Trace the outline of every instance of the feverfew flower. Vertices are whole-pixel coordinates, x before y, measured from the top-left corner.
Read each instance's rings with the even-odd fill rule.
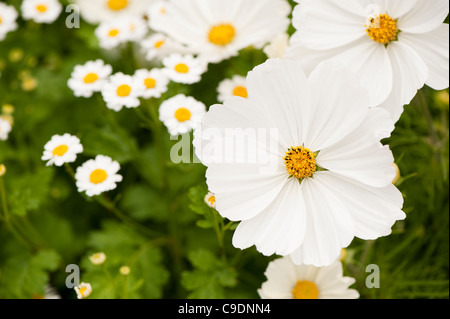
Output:
[[[207,68],[207,64],[204,60],[197,58],[190,54],[183,55],[177,54],[171,54],[163,59],[162,62],[164,66],[164,71],[169,78],[173,81],[179,83],[190,84],[198,82],[201,80],[201,75],[206,72]]]
[[[326,267],[317,267],[309,265],[295,265],[290,258],[286,256],[270,262],[265,272],[267,280],[258,291],[259,294],[262,299],[354,299],[359,298],[359,293],[354,289],[348,287],[355,283],[355,279],[350,277],[344,277],[342,263],[338,260]]]
[[[139,97],[145,89],[144,83],[138,81],[133,77],[120,72],[110,76],[108,81],[104,84],[101,92],[107,107],[115,111],[120,111],[124,106],[127,108],[134,108],[140,105]]]
[[[56,135],[52,136],[51,140],[45,144],[44,149],[43,156],[40,158],[44,161],[48,161],[46,166],[50,166],[54,164],[56,166],[61,166],[65,163],[75,162],[78,154],[83,152],[83,148],[78,137],[76,137],[67,133],[63,135]]]
[[[170,0],[166,3],[163,15],[156,10],[150,10],[149,22],[152,29],[166,34],[175,40],[187,46],[191,52],[200,55],[209,62],[216,63],[238,54],[238,51],[252,45],[259,46],[270,41],[274,37],[280,33],[286,31],[290,22],[288,16],[291,10],[289,3],[284,0],[186,0],[182,1]]]
[[[130,25],[128,20],[122,19],[121,20],[107,21],[101,22],[95,30],[95,34],[99,41],[100,47],[107,50],[112,49],[116,47],[125,42],[129,41],[130,37]]]
[[[136,82],[139,82],[143,84],[145,88],[141,93],[141,97],[146,99],[153,98],[160,98],[162,93],[165,93],[168,89],[169,79],[161,69],[155,68],[151,70],[143,69],[137,70],[133,76]]]
[[[62,7],[61,3],[57,0],[23,0],[21,7],[22,17],[26,20],[32,20],[37,23],[51,23],[55,21],[58,17],[62,11]]]
[[[141,46],[146,59],[146,60],[150,61],[155,60],[160,60],[165,57],[173,53],[178,53],[182,54],[184,53],[188,53],[188,50],[181,44],[173,40],[161,33],[154,33],[149,37],[141,42]]]
[[[122,181],[122,176],[116,173],[120,170],[120,166],[118,162],[112,160],[110,157],[102,155],[97,155],[95,159],[88,160],[81,166],[77,168],[75,176],[76,182],[79,192],[84,192],[85,190],[87,196],[91,197],[116,188],[117,184],[116,183]]]
[[[112,71],[112,67],[109,65],[105,65],[104,60],[98,59],[94,61],[88,61],[83,65],[79,65],[75,66],[74,70],[71,75],[71,77],[68,81],[69,88],[73,90],[75,96],[88,98],[92,96],[94,92],[100,92],[107,78],[111,75]]]
[[[128,37],[128,41],[133,42],[138,42],[142,40],[144,38],[148,31],[148,27],[146,22],[143,18],[137,17],[133,18],[128,18],[124,21],[128,24],[129,28]]]
[[[214,208],[215,208],[216,204],[215,197],[213,193],[209,192],[205,195],[204,200],[205,202],[209,207]]]
[[[5,38],[7,33],[16,30],[18,26],[17,25],[16,21],[18,16],[18,14],[16,10],[13,6],[7,5],[3,3],[0,3],[0,41],[1,41]]]
[[[77,294],[77,298],[80,299],[87,298],[92,292],[92,288],[90,284],[82,282],[80,285],[74,288]]]
[[[110,21],[124,18],[143,17],[145,14],[149,4],[153,0],[80,0],[71,0],[79,7],[81,15],[86,21],[92,24],[96,24],[103,21]]]
[[[417,91],[425,84],[437,90],[449,88],[449,24],[442,23],[449,13],[449,2],[445,0],[416,0],[406,1],[350,0],[345,2],[322,0],[301,0],[301,4],[297,5],[293,14],[293,25],[298,31],[292,36],[290,46],[286,52],[286,58],[299,59],[308,74],[319,62],[329,59],[343,63],[361,77],[362,85],[367,88],[371,98],[370,106],[381,106],[387,109],[396,123],[403,110],[403,105],[409,104]]]
[[[106,257],[105,253],[101,252],[99,252],[94,254],[90,256],[89,255],[89,260],[95,265],[99,265],[104,263],[106,259]]]
[[[246,78],[239,75],[235,75],[230,79],[226,79],[220,82],[217,90],[218,92],[218,101],[223,103],[227,99],[233,96],[239,96],[244,98],[248,98],[248,94],[246,86]]]
[[[165,125],[168,129],[169,133],[173,136],[186,133],[197,127],[202,117],[206,111],[206,107],[203,103],[196,100],[192,97],[188,97],[182,94],[179,94],[165,101],[160,105],[159,112],[159,118]]]
[[[281,33],[281,34],[274,38],[272,42],[264,47],[263,51],[267,56],[269,58],[283,58],[287,47],[288,47],[289,41],[289,35],[286,33]]]
[[[11,123],[7,120],[0,117],[0,140],[5,141],[8,139],[8,136],[10,132],[12,129]]]
[[[330,265],[339,255],[341,248],[347,247],[355,236],[364,239],[373,239],[390,234],[395,221],[404,218],[402,194],[391,182],[395,175],[392,152],[380,143],[381,139],[389,136],[395,125],[384,108],[369,108],[368,93],[359,85],[359,78],[345,68],[329,62],[320,64],[307,79],[299,63],[291,60],[270,59],[249,73],[247,77],[248,98],[233,97],[225,101],[224,105],[213,105],[202,119],[202,125],[194,131],[194,145],[197,157],[208,167],[206,174],[208,189],[215,194],[217,211],[224,217],[234,221],[241,221],[233,235],[233,246],[244,249],[254,245],[263,254],[291,255],[296,264]]]

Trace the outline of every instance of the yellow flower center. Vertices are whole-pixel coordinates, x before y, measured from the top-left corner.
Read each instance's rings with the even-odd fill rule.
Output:
[[[239,96],[245,98],[249,97],[248,96],[248,93],[246,87],[242,86],[238,86],[234,88],[233,93],[234,96]]]
[[[367,34],[371,39],[379,43],[383,44],[387,44],[392,41],[396,39],[399,31],[397,27],[397,24],[395,20],[386,14],[380,14],[379,16],[373,17],[369,19],[369,25],[365,25]]]
[[[107,174],[105,170],[101,169],[96,169],[90,173],[90,182],[94,184],[99,184],[105,181],[106,180],[108,175]]]
[[[224,46],[230,43],[234,38],[236,34],[235,28],[230,24],[220,24],[211,28],[211,29],[208,36],[209,41],[215,45]]]
[[[178,109],[177,110],[175,113],[175,117],[179,122],[183,122],[188,121],[191,117],[191,112],[186,108],[183,107]]]
[[[215,202],[215,197],[216,196],[212,195],[206,200],[211,204],[209,205],[214,206]]]
[[[185,74],[189,72],[189,66],[183,63],[180,63],[176,65],[174,69],[175,69],[175,71],[179,73],[183,73]]]
[[[292,293],[295,299],[318,299],[319,292],[317,287],[313,282],[307,281],[297,281],[296,285],[292,291]]]
[[[157,41],[154,45],[154,47],[158,49],[164,44],[164,40],[159,40],[161,41]]]
[[[131,92],[131,87],[129,85],[125,84],[123,84],[118,87],[116,92],[119,97],[128,97]]]
[[[79,293],[83,296],[81,297],[86,297],[86,295],[85,295],[88,289],[86,288],[88,287],[82,287],[79,289]]]
[[[109,31],[108,34],[109,37],[115,37],[119,34],[119,30],[115,29],[113,29]]]
[[[312,176],[316,169],[316,164],[315,157],[314,153],[307,148],[298,146],[289,148],[284,159],[287,171],[290,175],[296,178],[301,179]]]
[[[47,6],[43,5],[44,4],[40,4],[36,6],[36,10],[41,13],[43,13],[47,11]]]
[[[151,89],[155,87],[156,85],[156,80],[152,78],[146,78],[144,81],[144,83],[147,89]]]
[[[2,22],[2,18],[0,16],[0,25]]]
[[[98,76],[96,73],[90,73],[86,75],[83,80],[84,83],[89,84],[93,83],[97,81],[99,77]]]
[[[109,0],[107,4],[110,9],[116,11],[122,10],[128,6],[128,0]]]
[[[62,156],[68,151],[69,147],[66,145],[60,145],[55,148],[54,149],[52,153],[55,156]]]

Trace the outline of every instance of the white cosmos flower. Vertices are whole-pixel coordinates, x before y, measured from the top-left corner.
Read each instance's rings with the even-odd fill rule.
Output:
[[[10,132],[12,129],[11,123],[7,120],[0,117],[0,140],[5,141],[8,139],[8,136]]]
[[[163,59],[162,62],[164,66],[164,71],[169,78],[173,81],[179,83],[190,84],[195,83],[200,81],[202,74],[207,71],[207,64],[203,59],[197,58],[190,54],[183,55],[177,54],[171,54]]]
[[[155,68],[151,70],[143,69],[137,70],[133,76],[136,82],[139,82],[143,84],[145,88],[141,93],[141,97],[146,99],[153,98],[160,98],[162,94],[166,92],[168,88],[169,79],[161,69]]]
[[[21,5],[22,17],[26,20],[32,20],[37,23],[51,23],[55,21],[58,17],[62,11],[62,7],[61,3],[57,0],[23,0]]]
[[[89,61],[82,65],[76,65],[72,73],[71,77],[68,81],[68,85],[71,90],[73,90],[75,96],[88,98],[92,96],[94,92],[100,92],[107,78],[111,75],[112,71],[112,67],[109,65],[105,65],[104,60],[98,59],[94,61]]]
[[[218,93],[218,98],[217,98],[219,102],[223,102],[227,99],[233,96],[238,96],[246,98],[248,97],[248,93],[246,87],[246,78],[242,76],[238,75],[234,75],[231,79],[226,79],[220,82],[217,89]]]
[[[128,19],[119,19],[121,20],[107,21],[102,21],[99,25],[95,30],[95,34],[99,41],[100,47],[104,49],[112,49],[130,40],[130,25]]]
[[[290,22],[288,16],[291,10],[289,3],[284,0],[186,0],[182,1],[168,0],[163,15],[157,9],[150,12],[149,22],[152,29],[166,34],[175,40],[187,46],[193,53],[202,55],[209,62],[216,63],[235,55],[242,49],[252,45],[260,46],[267,42],[280,33],[286,31]]]
[[[130,108],[134,108],[140,106],[139,96],[141,96],[145,89],[144,83],[138,81],[133,77],[119,72],[109,77],[108,81],[106,81],[102,88],[102,95],[107,107],[115,111],[120,111],[123,107]]]
[[[2,41],[6,36],[6,34],[17,29],[17,25],[16,21],[18,16],[18,13],[14,7],[3,3],[0,3],[0,41]]]
[[[161,33],[154,33],[149,37],[141,42],[141,46],[145,55],[145,58],[149,61],[156,60],[160,60],[165,57],[173,53],[178,53],[180,54],[189,53],[186,47]]]
[[[76,287],[74,289],[77,295],[78,300],[79,299],[83,299],[88,297],[92,292],[92,286],[88,283],[86,283],[82,282]]]
[[[347,69],[329,62],[321,63],[307,78],[299,63],[291,60],[270,59],[249,73],[247,77],[248,98],[232,97],[222,105],[213,105],[202,119],[202,124],[194,133],[194,145],[197,157],[208,167],[206,174],[208,188],[216,196],[216,208],[221,215],[233,221],[241,221],[233,236],[233,246],[244,249],[253,245],[265,255],[291,255],[295,262],[321,266],[331,264],[338,256],[342,248],[348,246],[355,236],[364,239],[373,239],[390,234],[395,221],[404,218],[402,193],[390,183],[395,175],[392,151],[379,140],[389,136],[394,127],[387,111],[382,108],[369,108],[368,92],[359,85],[359,79]]]
[[[77,188],[80,193],[85,191],[87,196],[91,197],[116,188],[117,184],[116,183],[122,181],[122,176],[116,173],[120,170],[120,166],[118,162],[112,160],[110,157],[102,155],[97,155],[95,159],[90,159],[81,166],[77,168],[75,176]]]
[[[83,148],[78,137],[65,133],[67,134],[61,135],[56,135],[52,136],[51,140],[45,144],[44,149],[43,156],[40,158],[44,161],[48,161],[46,165],[49,166],[53,165],[61,166],[65,163],[75,162],[78,154],[83,152]]]
[[[300,59],[307,74],[320,62],[329,59],[341,62],[362,77],[362,85],[368,89],[372,101],[371,106],[380,105],[388,110],[395,123],[403,112],[403,105],[409,104],[417,91],[425,84],[437,90],[449,88],[449,25],[442,23],[448,14],[450,3],[446,0],[353,0],[342,1],[320,0],[303,0],[295,7],[293,15],[293,24],[298,30],[291,39],[291,44],[286,53],[286,58]]]
[[[134,17],[143,17],[145,14],[148,6],[153,0],[72,0],[72,2],[78,5],[82,17],[88,22],[92,24],[96,24],[105,21],[111,21],[123,18]]]
[[[355,279],[350,277],[344,277],[342,263],[338,260],[334,261],[331,265],[322,267],[317,267],[310,265],[295,265],[288,256],[276,259],[270,262],[265,272],[267,279],[257,291],[262,299],[355,299],[359,298],[359,293],[354,289],[348,287],[355,283]]]
[[[186,133],[197,127],[206,111],[206,107],[203,103],[196,100],[192,97],[179,94],[165,101],[160,105],[159,112],[159,118],[165,125],[168,129],[170,135],[175,136]]]

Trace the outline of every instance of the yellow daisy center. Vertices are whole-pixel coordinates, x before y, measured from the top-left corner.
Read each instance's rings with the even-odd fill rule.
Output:
[[[83,80],[84,83],[89,84],[93,83],[97,81],[99,77],[98,76],[96,73],[90,73],[86,75]]]
[[[220,25],[213,26],[210,31],[208,37],[209,41],[215,45],[224,46],[230,43],[234,38],[236,34],[235,28],[230,24],[218,24]]]
[[[154,47],[158,49],[164,44],[164,40],[160,40],[160,41],[155,42]]]
[[[178,64],[174,67],[175,71],[179,73],[183,73],[185,74],[189,72],[189,66],[183,63],[180,63]]]
[[[292,293],[295,299],[318,299],[319,292],[317,287],[313,282],[307,281],[297,281],[296,285],[292,291]]]
[[[191,117],[191,112],[186,108],[183,107],[178,109],[177,110],[175,113],[175,117],[179,122],[183,122],[188,121]]]
[[[215,202],[215,197],[216,196],[212,195],[206,200],[211,204],[209,205],[214,206]]]
[[[287,171],[290,175],[296,178],[301,179],[312,176],[316,169],[316,162],[314,153],[307,148],[299,146],[289,148],[284,159]]]
[[[108,32],[108,36],[111,37],[115,37],[121,32],[117,29],[112,29]]]
[[[151,89],[155,87],[156,85],[156,80],[152,78],[146,78],[144,81],[144,83],[147,89]]]
[[[378,16],[374,17],[369,20],[370,21],[369,25],[365,25],[367,34],[371,39],[379,43],[383,44],[387,44],[392,41],[396,39],[399,31],[397,27],[396,21],[387,14],[381,14]]]
[[[0,16],[0,25],[2,22],[2,18]]]
[[[83,296],[81,297],[86,297],[86,295],[85,295],[88,289],[86,288],[88,287],[82,287],[79,289],[79,293]]]
[[[118,87],[116,92],[119,97],[128,97],[131,92],[131,87],[129,85],[125,84],[123,84]]]
[[[107,4],[110,9],[116,11],[122,10],[128,6],[128,0],[109,0]]]
[[[69,147],[66,145],[60,145],[56,147],[55,147],[52,153],[55,156],[62,156],[68,151]]]
[[[246,87],[242,86],[238,86],[234,88],[233,93],[234,96],[239,96],[245,98],[249,97],[248,96],[248,93]]]
[[[44,4],[40,4],[36,6],[36,10],[41,13],[43,13],[47,11],[47,6],[43,5]]]
[[[94,184],[99,184],[105,181],[106,180],[108,175],[107,174],[105,170],[101,169],[96,169],[90,173],[90,182]]]

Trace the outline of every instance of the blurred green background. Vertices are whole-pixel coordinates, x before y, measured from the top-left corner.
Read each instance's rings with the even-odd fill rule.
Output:
[[[75,290],[66,288],[66,266],[74,263],[81,267],[81,281],[92,283],[93,291],[90,298],[259,298],[256,291],[265,280],[264,272],[269,261],[277,257],[264,257],[253,248],[241,251],[230,245],[235,224],[229,223],[204,204],[203,198],[207,191],[204,175],[206,169],[200,164],[171,164],[168,151],[176,141],[171,141],[162,123],[156,132],[151,132],[140,117],[153,115],[161,101],[178,93],[190,94],[208,106],[216,103],[216,88],[220,81],[235,74],[243,75],[267,58],[260,50],[246,49],[237,57],[209,67],[201,82],[191,86],[171,84],[169,91],[159,99],[143,101],[140,114],[127,108],[119,112],[106,111],[98,95],[88,99],[76,98],[66,84],[75,65],[99,58],[112,65],[115,72],[134,73],[136,66],[149,68],[153,66],[138,55],[139,49],[130,45],[116,53],[100,51],[94,32],[94,27],[81,21],[81,29],[67,29],[64,25],[66,15],[64,11],[54,24],[44,25],[19,20],[20,30],[9,34],[0,44],[0,106],[13,105],[13,129],[7,141],[0,141],[0,162],[8,169],[0,184],[4,194],[2,212],[7,208],[10,218],[0,222],[0,298],[43,298],[47,284],[53,286],[62,298],[76,298]],[[397,186],[404,194],[406,219],[396,223],[390,236],[373,241],[354,240],[347,249],[344,261],[345,274],[358,280],[353,287],[360,292],[362,298],[449,298],[449,208],[448,193],[449,161],[448,90],[438,92],[424,87],[405,110],[391,137],[383,142],[390,145],[401,173]],[[110,200],[88,198],[77,192],[74,181],[64,168],[46,167],[41,158],[44,145],[55,134],[77,134],[86,150],[71,167],[75,167],[98,154],[107,155],[120,162],[123,180],[114,191],[108,193]],[[381,267],[380,289],[367,289],[365,266],[372,263]],[[94,266],[87,257],[98,251],[106,252],[107,260],[102,266]],[[123,266],[130,266],[130,275],[124,276],[118,271]],[[20,1],[7,1],[18,8]]]

